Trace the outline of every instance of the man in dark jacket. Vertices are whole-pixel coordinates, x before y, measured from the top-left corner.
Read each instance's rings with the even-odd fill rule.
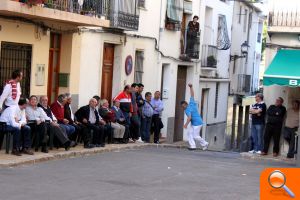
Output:
[[[84,106],[79,109],[75,114],[75,115],[77,119],[84,127],[85,136],[84,141],[84,148],[103,147],[105,147],[104,140],[105,137],[104,132],[104,127],[105,123],[101,117],[100,116],[98,111],[96,107],[97,105],[97,100],[93,98],[89,101],[89,105]],[[92,135],[91,130],[92,132],[93,130],[93,138]]]
[[[265,130],[264,141],[264,148],[262,154],[263,155],[267,155],[271,138],[273,137],[274,142],[273,153],[273,157],[277,157],[279,152],[280,138],[282,127],[286,113],[286,109],[283,105],[284,101],[282,97],[278,97],[276,100],[275,105],[272,105],[268,108],[267,113],[267,121]]]

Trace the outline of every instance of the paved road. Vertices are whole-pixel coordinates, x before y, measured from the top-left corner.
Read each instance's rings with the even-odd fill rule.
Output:
[[[93,156],[54,161],[39,164],[7,169],[0,169],[0,200],[57,200],[131,200],[254,200],[259,199],[259,177],[261,170],[267,167],[291,167],[291,165],[275,163],[244,160],[239,157],[239,154],[231,153],[205,152],[198,151],[192,152],[181,149],[148,147],[149,148],[116,152],[105,153]]]

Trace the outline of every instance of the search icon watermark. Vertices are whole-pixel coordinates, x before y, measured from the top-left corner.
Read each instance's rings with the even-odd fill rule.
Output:
[[[282,188],[288,193],[290,197],[295,198],[295,194],[285,185],[286,183],[286,177],[281,171],[277,170],[276,170],[271,173],[270,174],[268,178],[268,183],[269,181],[270,186],[276,189],[278,189]]]

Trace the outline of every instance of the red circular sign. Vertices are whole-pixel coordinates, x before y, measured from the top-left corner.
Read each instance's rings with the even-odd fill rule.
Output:
[[[132,71],[133,67],[133,62],[132,55],[131,57],[130,55],[126,57],[125,65],[125,69],[126,75],[130,75]]]

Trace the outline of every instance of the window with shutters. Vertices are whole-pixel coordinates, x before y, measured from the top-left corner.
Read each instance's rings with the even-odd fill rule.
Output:
[[[142,83],[143,79],[143,68],[144,56],[144,52],[142,51],[136,51],[135,60],[135,69],[134,82],[137,83]]]

